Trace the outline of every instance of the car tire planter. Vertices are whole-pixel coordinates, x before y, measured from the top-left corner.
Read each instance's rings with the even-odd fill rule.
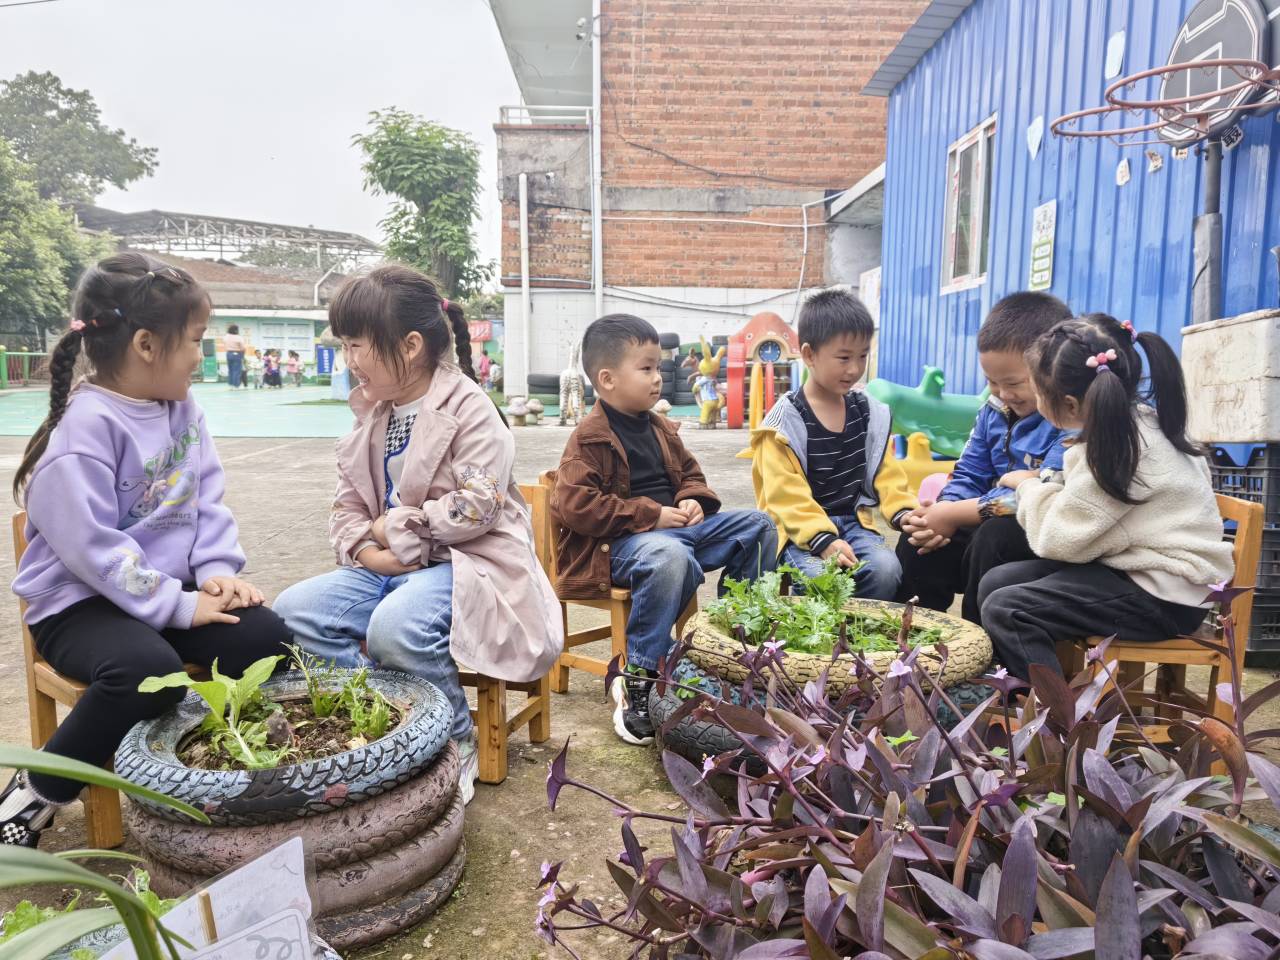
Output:
[[[650,689],[649,708],[660,749],[670,750],[700,767],[704,759],[743,748],[744,744],[730,729],[712,720],[697,720],[688,715],[673,724],[669,722],[683,702],[673,687],[661,696],[655,683]],[[742,702],[741,685],[722,682],[713,674],[686,658],[678,663],[673,674],[674,678],[688,685],[700,688],[710,696],[720,700],[726,686],[729,701],[740,706]],[[991,696],[993,687],[967,680],[946,688],[947,695],[964,715]],[[746,772],[752,776],[760,776],[768,771],[763,760],[751,750],[745,750],[741,761]],[[962,719],[944,703],[938,706],[937,715],[943,726],[949,730]],[[759,694],[754,698],[758,705],[763,701]]]
[[[447,740],[453,712],[446,698],[430,683],[404,673],[376,670],[369,673],[369,683],[406,716],[400,726],[372,744],[335,755],[274,768],[249,771],[194,769],[177,759],[178,746],[201,724],[208,707],[194,693],[162,716],[135,725],[124,738],[115,758],[115,771],[127,779],[200,808],[215,826],[247,826],[291,820],[338,809],[386,792],[420,774],[433,761]],[[263,692],[273,700],[299,698],[306,695],[306,684],[299,673],[276,677],[263,684]],[[140,805],[161,816],[185,822],[182,813],[139,799]]]
[[[464,806],[458,789],[459,757],[448,736],[453,710],[437,688],[418,677],[377,669],[368,674],[369,685],[400,711],[401,724],[381,738],[355,750],[272,769],[249,771],[213,771],[188,768],[177,759],[182,743],[198,727],[208,710],[194,694],[165,715],[133,727],[116,757],[116,769],[130,779],[204,808],[213,825],[197,824],[148,803],[130,800],[126,821],[150,868],[153,888],[163,896],[177,896],[276,847],[294,835],[300,836],[316,868],[314,914],[320,935],[340,949],[371,944],[421,921],[446,900],[456,885],[466,860],[463,839]],[[262,690],[272,700],[304,699],[307,687],[300,674],[285,674],[265,682]],[[330,685],[336,689],[341,673]]]
[[[980,627],[945,613],[915,608],[912,625],[919,627],[940,627],[948,634],[945,640],[948,656],[941,678],[944,688],[986,673],[992,657],[992,642]],[[737,660],[743,649],[738,640],[713,623],[706,611],[699,611],[686,625],[686,634],[691,634],[691,647],[686,655],[698,666],[733,683],[742,683],[749,671]],[[834,695],[840,693],[854,682],[851,673],[856,662],[854,655],[842,655],[833,663],[829,655],[787,651],[783,664],[787,675],[798,683],[817,679],[824,669],[829,669],[828,688]],[[853,599],[846,606],[846,610],[862,612],[901,612],[902,605],[873,600]],[[883,672],[898,655],[898,651],[877,651],[864,654],[866,661],[878,672]],[[932,675],[937,669],[941,659],[931,646],[922,646],[917,662]]]

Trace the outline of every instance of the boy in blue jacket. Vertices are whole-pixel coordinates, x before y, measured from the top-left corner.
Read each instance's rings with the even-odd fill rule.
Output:
[[[1040,414],[1024,353],[1041,335],[1073,314],[1063,301],[1045,293],[1021,292],[1006,296],[993,307],[978,335],[979,361],[990,387],[991,397],[980,413],[950,480],[934,503],[924,503],[901,522],[903,531],[896,550],[904,572],[897,599],[900,603],[915,598],[919,606],[946,611],[959,591],[963,593],[962,616],[979,624],[978,585],[986,571],[1004,563],[1035,558],[1015,516],[1002,514],[1000,477],[1013,470],[1061,471],[1065,432],[1053,426]]]

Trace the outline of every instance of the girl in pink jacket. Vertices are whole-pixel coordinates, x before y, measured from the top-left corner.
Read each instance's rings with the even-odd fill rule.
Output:
[[[468,333],[461,307],[443,298],[428,278],[402,266],[384,266],[348,281],[329,306],[329,318],[357,384],[349,399],[358,419],[354,430],[337,443],[339,481],[329,531],[340,569],[288,588],[274,604],[304,648],[340,666],[376,665],[415,674],[436,685],[455,709],[452,731],[462,762],[459,787],[469,802],[478,770],[473,727],[455,660],[486,675],[510,681],[529,681],[545,674],[562,650],[563,633],[557,600],[535,554],[529,511],[512,477],[514,441],[492,401],[481,391],[472,368]]]

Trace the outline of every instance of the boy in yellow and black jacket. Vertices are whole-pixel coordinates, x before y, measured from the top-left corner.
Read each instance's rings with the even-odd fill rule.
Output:
[[[753,482],[758,507],[777,522],[781,561],[814,575],[833,556],[844,567],[862,564],[855,575],[858,597],[893,600],[903,573],[898,559],[873,526],[872,509],[878,507],[894,529],[909,512],[917,508],[917,499],[908,492],[905,470],[888,451],[891,417],[888,407],[854,387],[864,374],[874,328],[869,312],[855,296],[842,290],[825,290],[814,295],[802,306],[798,328],[802,359],[810,374],[802,389],[788,393],[778,400],[752,436]]]

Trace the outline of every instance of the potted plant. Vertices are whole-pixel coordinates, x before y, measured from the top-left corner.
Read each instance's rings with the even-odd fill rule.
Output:
[[[456,886],[465,863],[462,798],[457,791],[458,757],[448,735],[453,710],[438,689],[417,677],[390,671],[332,669],[295,649],[293,671],[272,677],[279,657],[260,660],[235,679],[221,675],[215,662],[210,680],[194,680],[183,672],[143,681],[143,691],[181,685],[194,692],[169,713],[131,729],[117,753],[115,769],[130,780],[202,809],[208,823],[195,823],[144,797],[130,804],[126,822],[148,858],[154,888],[166,896],[187,889],[268,851],[292,835],[301,835],[316,865],[315,923],[322,937],[339,949],[374,942],[421,921],[438,907]]]

